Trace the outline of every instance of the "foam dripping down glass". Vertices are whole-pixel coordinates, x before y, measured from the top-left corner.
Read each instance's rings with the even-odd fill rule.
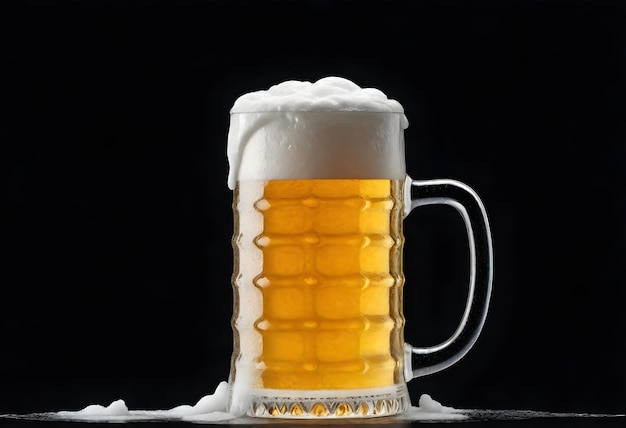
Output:
[[[313,82],[288,81],[238,98],[231,109],[228,141],[229,187],[233,192],[234,308],[232,320],[234,344],[229,381],[229,412],[239,415],[282,418],[359,417],[388,416],[405,412],[411,405],[406,383],[416,377],[437,372],[457,362],[473,346],[485,322],[492,288],[492,249],[490,229],[485,209],[478,195],[465,184],[452,179],[412,180],[406,173],[404,150],[404,131],[409,125],[402,106],[375,88],[362,88],[345,78],[329,77]],[[415,207],[442,203],[454,207],[465,221],[470,251],[469,291],[464,315],[454,335],[438,346],[420,348],[404,343],[403,286],[403,221]]]

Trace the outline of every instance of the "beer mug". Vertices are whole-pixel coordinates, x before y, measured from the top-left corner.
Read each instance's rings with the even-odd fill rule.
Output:
[[[233,192],[234,231],[233,235],[234,267],[232,279],[234,307],[232,322],[234,343],[229,380],[229,411],[233,414],[273,418],[347,418],[388,416],[404,412],[411,404],[406,383],[416,377],[437,372],[457,362],[474,345],[486,318],[492,286],[492,250],[490,230],[484,206],[474,190],[462,183],[451,179],[413,180],[406,174],[403,133],[408,124],[402,106],[375,88],[362,88],[347,79],[331,76],[314,82],[286,81],[263,91],[251,92],[238,98],[231,109],[228,140],[229,186]],[[416,206],[443,204],[454,207],[465,221],[470,251],[469,292],[465,311],[457,331],[446,341],[434,347],[415,347],[404,343],[403,286],[403,220]]]

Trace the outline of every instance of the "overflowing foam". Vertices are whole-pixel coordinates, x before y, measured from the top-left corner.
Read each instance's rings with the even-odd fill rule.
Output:
[[[303,179],[318,178],[380,178],[401,179],[405,176],[403,131],[409,126],[402,105],[375,88],[362,88],[353,82],[343,78],[331,76],[319,80],[313,83],[304,81],[285,81],[268,89],[244,94],[236,100],[230,112],[231,116],[228,138],[229,188],[234,189],[237,180]]]

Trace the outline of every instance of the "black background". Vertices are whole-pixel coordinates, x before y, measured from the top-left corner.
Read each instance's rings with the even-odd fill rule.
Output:
[[[228,376],[231,349],[232,193],[227,187],[226,141],[230,106],[239,95],[290,79],[313,81],[331,74],[346,77],[364,87],[376,87],[403,104],[410,125],[405,134],[408,173],[414,178],[456,178],[472,186],[484,200],[491,222],[495,255],[494,294],[486,325],[475,347],[460,362],[445,371],[409,382],[413,399],[426,392],[450,407],[620,413],[626,411],[626,261],[625,2],[616,1],[127,1],[40,1],[4,1],[0,7],[0,126],[2,186],[0,240],[0,413],[20,413],[78,409],[123,398],[130,409],[162,409],[195,402]],[[447,339],[461,318],[467,286],[467,250],[461,219],[448,209],[430,207],[413,212],[405,221],[406,339],[416,345],[432,345]]]

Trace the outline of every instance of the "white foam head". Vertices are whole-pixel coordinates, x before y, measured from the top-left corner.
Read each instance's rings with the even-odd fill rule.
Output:
[[[330,76],[312,83],[305,81],[285,81],[268,89],[244,94],[237,99],[232,107],[228,143],[229,176],[228,185],[233,190],[238,180],[299,179],[322,178],[382,178],[401,179],[405,177],[403,130],[408,126],[403,108],[397,100],[390,99],[378,89],[361,87],[347,79]]]

